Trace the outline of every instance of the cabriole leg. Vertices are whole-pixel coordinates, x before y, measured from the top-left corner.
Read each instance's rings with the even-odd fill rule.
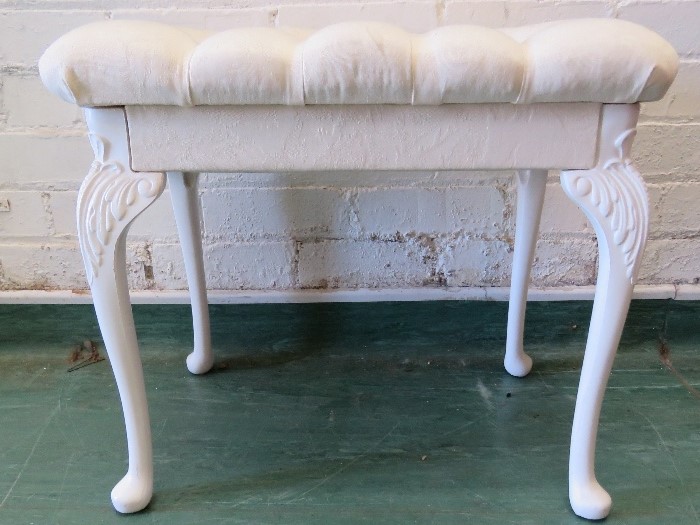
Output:
[[[535,249],[544,197],[547,175],[547,170],[522,170],[517,172],[518,181],[515,242],[509,304],[506,349],[504,366],[511,375],[519,377],[525,376],[531,371],[532,359],[523,351],[523,334],[528,285]]]
[[[181,243],[190,294],[193,320],[194,346],[193,352],[188,356],[186,362],[189,371],[194,374],[203,374],[211,369],[213,362],[213,355],[211,347],[209,317],[203,259],[200,219],[200,208],[197,189],[198,173],[167,172],[168,180],[176,222]]]
[[[97,317],[121,399],[126,429],[129,459],[128,472],[112,491],[112,501],[116,510],[123,513],[137,512],[147,506],[152,496],[153,476],[151,434],[142,368],[131,309],[126,274],[125,252],[127,231],[131,222],[163,192],[165,178],[162,173],[135,173],[130,170],[127,131],[124,109],[120,108],[86,109],[90,141],[95,154],[95,160],[80,189],[77,210],[79,241]]]
[[[595,451],[598,422],[605,389],[628,310],[648,231],[648,199],[644,182],[629,158],[631,146],[634,137],[639,109],[638,105],[603,105],[598,165],[592,170],[562,171],[561,176],[562,186],[569,197],[583,210],[594,227],[597,235],[600,255],[594,304],[576,403],[572,432],[569,468],[569,495],[572,508],[577,515],[590,519],[601,519],[608,515],[611,505],[611,498],[598,482],[595,475]]]

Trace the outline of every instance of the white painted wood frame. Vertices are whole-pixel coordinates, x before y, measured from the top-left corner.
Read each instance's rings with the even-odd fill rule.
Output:
[[[551,103],[526,105],[496,104],[448,104],[436,106],[379,105],[373,106],[201,106],[195,107],[141,106],[86,109],[95,160],[81,188],[78,203],[79,240],[102,334],[113,368],[124,411],[129,455],[128,473],[111,491],[115,509],[126,514],[143,509],[151,500],[153,483],[151,434],[142,370],[130,305],[125,268],[125,239],[130,223],[162,193],[168,175],[192,300],[195,343],[186,365],[196,375],[208,371],[213,363],[202,256],[196,173],[205,171],[452,170],[514,169],[518,171],[518,210],[505,361],[507,371],[519,377],[528,374],[533,362],[523,351],[522,338],[527,292],[548,170],[562,170],[561,181],[567,195],[584,211],[596,229],[600,249],[598,280],[573,423],[570,457],[569,492],[572,509],[583,518],[599,519],[608,515],[612,499],[596,481],[594,466],[597,427],[604,391],[622,331],[647,234],[649,213],[645,185],[629,159],[639,111],[638,104]]]

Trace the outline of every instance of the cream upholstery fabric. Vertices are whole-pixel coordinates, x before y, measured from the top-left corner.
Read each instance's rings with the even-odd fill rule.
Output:
[[[679,59],[671,46],[654,32],[632,23],[611,19],[581,19],[499,30],[473,26],[445,26],[418,36],[386,24],[353,22],[333,25],[314,32],[297,29],[249,28],[212,33],[142,21],[105,21],[81,27],[59,38],[43,55],[39,64],[42,79],[49,89],[68,101],[87,106],[138,105],[345,104],[404,104],[576,102],[628,103],[661,99],[676,75]]]

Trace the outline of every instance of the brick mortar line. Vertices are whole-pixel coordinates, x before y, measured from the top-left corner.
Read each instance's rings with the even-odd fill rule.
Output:
[[[394,240],[388,234],[380,233],[353,236],[351,231],[345,236],[316,234],[298,235],[293,232],[285,233],[263,233],[238,237],[234,233],[230,237],[219,235],[203,239],[203,246],[286,244],[290,243],[309,244],[346,242],[409,245],[419,243],[424,238],[431,239],[436,244],[447,246],[458,245],[465,242],[503,243],[508,244],[510,238],[498,236],[485,235],[478,233],[458,235],[442,232],[419,232],[416,237]],[[37,244],[59,242],[74,242],[77,238],[77,231],[73,233],[63,233],[33,236],[23,235],[0,234],[0,245],[13,245],[25,243]],[[538,242],[559,244],[564,243],[587,244],[595,241],[595,234],[579,234],[575,232],[563,232],[559,234],[550,234],[539,236]],[[176,233],[169,233],[158,236],[134,234],[129,237],[129,242],[152,242],[156,246],[174,246],[180,244]],[[688,241],[700,238],[700,232],[682,237],[649,237],[648,241]]]
[[[0,192],[27,192],[38,193],[45,191],[58,193],[65,192],[77,192],[82,181],[82,176],[80,180],[72,181],[59,181],[27,183],[19,182],[0,181]],[[90,168],[90,163],[88,162],[82,175],[86,176]]]
[[[682,187],[686,187],[689,185],[696,185],[700,184],[700,180],[686,182],[674,180],[670,180],[665,182],[652,182],[646,181],[647,187],[660,187],[665,188]]]
[[[5,235],[0,235],[0,246],[9,247],[19,246],[24,247],[31,251],[35,251],[37,247],[52,247],[61,248],[66,247],[78,249],[77,240],[77,236],[73,239],[67,237],[62,235],[50,236],[21,236],[13,237]]]
[[[647,241],[689,241],[696,240],[700,239],[700,231],[672,231],[666,232],[662,235],[654,234],[649,234]]]
[[[433,238],[436,243],[442,245],[446,243],[451,245],[463,242],[507,243],[506,239],[495,236],[476,234],[453,235],[440,232],[419,232],[417,236],[394,241],[386,235],[379,235],[374,239],[371,234],[354,237],[344,237],[317,235],[301,236],[290,233],[289,235],[275,234],[242,238],[205,238],[202,245],[206,248],[225,246],[253,246],[303,244],[343,243],[347,242],[407,245],[413,245],[420,242],[420,238],[425,237]],[[34,236],[20,235],[16,236],[5,234],[0,235],[0,246],[21,246],[33,251],[36,246],[77,249],[77,233],[61,234]],[[591,233],[563,232],[556,234],[543,234],[538,238],[538,242],[558,243],[571,242],[578,244],[590,244],[596,241],[595,235]],[[176,233],[157,237],[146,235],[131,235],[126,246],[142,245],[146,241],[154,246],[180,246]],[[650,235],[647,242],[664,241],[692,241],[700,239],[700,232],[675,232],[665,236]]]
[[[39,75],[38,65],[35,63],[31,64],[15,63],[9,62],[11,63],[0,63],[0,75],[24,77],[28,77],[30,76],[35,77]]]
[[[3,130],[0,130],[0,137],[7,136],[20,136],[42,138],[80,137],[87,137],[87,129],[83,126],[76,125],[76,127],[70,127],[54,128],[42,126],[29,128],[23,127],[11,128]]]
[[[445,185],[437,186],[424,186],[419,184],[414,186],[393,185],[371,186],[354,186],[340,185],[331,187],[325,186],[304,185],[292,186],[249,186],[241,187],[231,186],[225,187],[213,186],[209,187],[202,183],[202,195],[216,194],[220,191],[231,192],[235,192],[242,191],[246,192],[257,191],[270,191],[274,192],[303,190],[306,191],[326,191],[337,194],[341,198],[343,193],[352,190],[357,190],[358,194],[396,190],[401,191],[412,191],[425,190],[433,192],[444,192],[448,190],[484,188],[494,188],[494,185],[486,184],[482,185],[474,184],[454,184],[446,182]]]
[[[691,117],[671,117],[667,120],[654,120],[659,118],[657,117],[646,117],[642,115],[637,127],[640,128],[655,126],[666,127],[700,127],[700,122],[695,120],[689,121],[684,120],[680,121],[674,119],[683,118],[693,118]]]
[[[0,191],[5,192],[38,193],[44,192],[55,193],[76,193],[82,182],[82,172],[78,172],[78,176],[75,180],[61,181],[41,181],[33,183],[14,182],[10,181],[0,181]],[[696,186],[700,185],[700,176],[683,178],[679,179],[678,174],[658,173],[642,173],[649,188],[668,189],[673,189],[677,187]],[[259,187],[252,190],[257,191],[265,191],[282,192],[298,190],[315,189],[304,187],[276,188]],[[428,188],[441,191],[455,189],[455,187]],[[458,189],[480,188],[480,186],[457,186]],[[392,191],[396,187],[388,186],[378,191]],[[226,193],[238,192],[237,188],[227,188]],[[91,163],[87,162],[84,170],[86,175]],[[552,183],[550,191],[555,191],[557,185]],[[474,202],[467,199],[463,202],[468,205]],[[673,180],[663,180],[659,177],[673,178]],[[408,190],[421,189],[419,188],[408,188]],[[494,190],[495,187],[485,186]],[[342,190],[347,188],[339,188]]]
[[[57,193],[77,192],[83,179],[90,167],[90,161],[86,161],[84,173],[78,173],[77,179],[64,180],[28,182],[18,181],[0,181],[0,191],[17,192],[40,192],[45,191]],[[648,186],[659,187],[669,187],[693,185],[700,185],[700,173],[696,176],[665,172],[644,172],[643,175]],[[272,186],[238,187],[229,187],[207,186],[202,183],[202,189],[204,194],[214,191],[234,192],[241,191],[271,191],[316,190],[321,188],[303,185],[286,187]],[[424,188],[439,191],[457,188],[465,189],[476,188],[484,188],[495,189],[495,185],[485,184],[487,185],[449,185]],[[423,186],[385,186],[378,187],[377,191],[390,191],[398,188],[402,190],[412,190],[423,189]],[[357,189],[352,186],[339,186],[332,188],[322,188],[334,192],[340,192],[350,189]],[[552,189],[559,186],[558,180],[554,180],[547,185]]]
[[[208,246],[235,244],[249,245],[287,243],[297,242],[302,244],[306,243],[363,242],[406,245],[420,243],[423,239],[428,238],[439,244],[452,244],[469,241],[508,243],[509,237],[496,234],[495,235],[467,230],[454,230],[446,232],[428,232],[402,233],[399,239],[392,233],[368,232],[358,235],[353,235],[353,231],[347,230],[347,236],[338,237],[337,235],[318,233],[301,233],[291,231],[287,233],[272,232],[241,236],[234,234],[229,237],[218,235],[208,235],[203,237],[203,243]],[[591,232],[575,232],[545,233],[541,234],[538,240],[546,242],[578,242],[589,243],[595,241],[595,234]],[[157,244],[171,244],[158,239]],[[177,244],[175,237],[172,237],[175,244]]]

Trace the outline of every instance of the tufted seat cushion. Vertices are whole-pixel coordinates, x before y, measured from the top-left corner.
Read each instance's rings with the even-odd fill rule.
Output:
[[[408,104],[577,102],[629,103],[661,99],[676,75],[679,60],[673,48],[656,33],[632,23],[611,19],[579,19],[516,28],[496,29],[465,25],[445,26],[423,34],[412,34],[388,24],[351,22],[334,25],[315,31],[287,28],[243,28],[214,33],[141,21],[106,21],[83,26],[66,34],[49,47],[39,62],[41,76],[47,87],[66,100],[84,106],[142,105],[353,104]]]

